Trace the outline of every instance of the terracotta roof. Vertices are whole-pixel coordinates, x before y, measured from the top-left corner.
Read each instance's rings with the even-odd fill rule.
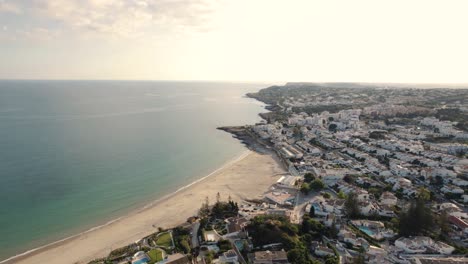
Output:
[[[449,221],[453,224],[461,228],[464,228],[462,229],[468,228],[468,223],[467,223],[463,220],[457,217],[450,215],[448,218]]]

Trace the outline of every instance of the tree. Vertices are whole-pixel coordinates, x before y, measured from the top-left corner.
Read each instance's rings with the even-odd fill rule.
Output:
[[[445,235],[449,233],[450,231],[450,224],[448,218],[447,212],[443,211],[439,216],[437,220],[437,222],[441,230],[441,234]]]
[[[313,206],[312,205],[309,212],[309,216],[313,218],[314,216],[315,218],[315,207]]]
[[[352,263],[355,264],[364,264],[365,262],[365,258],[363,254],[361,252],[359,255],[354,258]]]
[[[380,197],[382,193],[381,189],[372,187],[368,189],[368,192],[374,196],[376,200],[377,198],[377,201]]]
[[[330,194],[325,192],[324,194],[323,192],[323,196],[326,200],[327,199],[331,198],[331,195]]]
[[[429,230],[434,226],[434,221],[432,213],[430,209],[425,206],[424,200],[420,199],[412,202],[410,206],[407,211],[401,213],[400,217],[400,221],[399,225],[400,235],[405,236],[412,236],[422,234],[424,231]]]
[[[340,190],[338,193],[337,197],[341,199],[345,199],[346,197],[345,193],[344,192]]]
[[[339,262],[338,258],[335,256],[330,256],[326,258],[325,263],[326,264],[338,264]]]
[[[199,210],[199,216],[203,218],[203,217],[207,217],[209,215],[210,211],[209,202],[208,197],[206,197],[204,202]]]
[[[311,173],[306,173],[304,176],[304,182],[308,183],[312,182],[315,178],[313,174]]]
[[[304,233],[309,233],[317,235],[321,235],[325,233],[326,229],[324,225],[316,220],[311,218],[307,215],[304,215],[304,216],[301,227],[301,231]]]
[[[330,132],[331,131],[336,131],[337,127],[337,125],[333,123],[331,124],[330,124],[328,128]]]
[[[430,201],[431,199],[431,193],[428,189],[424,187],[420,187],[418,190],[417,198],[420,199],[424,200],[425,201]]]
[[[214,252],[212,251],[210,251],[206,253],[205,256],[205,261],[207,264],[211,264],[214,258]]]
[[[438,185],[442,185],[444,184],[444,180],[441,176],[437,175],[435,178],[435,181],[431,184]]]
[[[191,248],[188,241],[186,239],[179,241],[179,244],[181,248],[185,254],[189,254],[191,252]]]
[[[357,196],[354,192],[350,192],[352,193],[349,193],[345,201],[344,207],[345,209],[346,214],[351,218],[356,218],[360,215],[360,211],[358,201]]]
[[[349,175],[345,175],[343,178],[344,181],[350,184],[354,184],[355,180],[353,176]]]
[[[317,191],[322,189],[326,186],[325,185],[320,179],[315,179],[315,180],[311,182],[310,187],[312,189]]]
[[[293,264],[306,264],[310,262],[310,258],[308,254],[307,249],[297,248],[295,248],[287,252],[288,261],[292,263]]]
[[[301,186],[300,190],[303,194],[307,195],[310,191],[310,187],[308,183],[303,183]]]

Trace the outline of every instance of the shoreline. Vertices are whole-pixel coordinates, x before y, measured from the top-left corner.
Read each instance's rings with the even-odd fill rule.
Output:
[[[167,199],[169,199],[178,193],[206,179],[230,165],[241,160],[250,154],[251,150],[246,150],[239,155],[229,160],[213,171],[207,175],[179,188],[172,192],[154,200],[150,201],[144,205],[125,213],[121,216],[114,219],[108,221],[104,223],[90,228],[84,231],[78,233],[35,248],[26,251],[7,258],[2,260],[0,260],[0,264],[6,264],[13,263],[12,261],[28,257],[28,255],[33,255],[39,253],[48,249],[49,248],[60,245],[61,243],[65,243],[74,239],[110,225],[115,222],[119,221],[132,215],[141,212],[150,208]]]
[[[123,223],[137,220],[138,216],[144,215],[146,222],[148,222],[148,214],[155,210],[159,210],[166,203],[170,203],[175,199],[187,192],[197,192],[198,196],[202,195],[203,197],[212,195],[206,195],[204,188],[197,190],[197,186],[210,179],[215,180],[225,174],[230,172],[236,174],[232,168],[253,157],[267,157],[274,162],[278,172],[286,172],[273,153],[260,153],[250,150],[246,150],[238,156],[228,161],[220,167],[207,175],[179,188],[175,191],[151,202],[122,216],[72,236],[35,248],[0,261],[0,264],[21,263],[41,263],[46,260],[49,263],[86,263],[99,257],[103,257],[109,253],[112,249],[129,244],[145,236],[158,231],[154,224],[144,228],[140,227],[133,227],[140,232],[132,233],[128,233],[125,238],[120,238],[120,241],[111,240],[108,244],[103,242],[95,246],[101,248],[93,250],[96,252],[83,252],[77,256],[78,260],[73,260],[69,262],[57,258],[55,251],[64,248],[63,252],[74,249],[65,249],[69,247],[73,248],[75,244],[85,240],[93,240],[92,236],[109,230],[113,233],[117,227]],[[197,204],[195,207],[189,206],[191,213],[184,216],[177,214],[171,217],[170,225],[166,219],[158,219],[156,216],[152,221],[162,220],[163,225],[157,226],[172,227],[184,223],[188,217],[193,216],[197,211],[203,200],[190,199]],[[229,188],[230,194],[236,201],[241,197],[248,197],[239,190]],[[229,185],[228,179],[221,179],[222,188]],[[268,183],[269,187],[277,180],[272,178]],[[256,196],[268,190],[268,188],[257,190],[260,191]],[[249,169],[254,173],[258,164],[254,167]],[[65,253],[62,257],[67,257]],[[243,181],[247,179],[240,179]]]

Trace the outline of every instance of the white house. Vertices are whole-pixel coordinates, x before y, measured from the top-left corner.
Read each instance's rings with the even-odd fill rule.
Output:
[[[450,254],[456,249],[449,245],[442,242],[432,240],[431,238],[422,236],[418,236],[410,238],[401,237],[395,241],[395,246],[400,249],[408,253],[423,253],[427,251],[432,251],[436,252],[440,254]]]
[[[331,249],[327,247],[321,246],[317,246],[314,251],[314,253],[315,255],[323,257],[327,256],[331,256],[335,255],[334,251]]]
[[[383,192],[380,198],[380,204],[384,205],[393,206],[397,204],[398,200],[398,199],[393,193],[389,192]]]
[[[464,192],[464,190],[457,186],[453,185],[445,184],[440,190],[444,193],[461,194],[465,193]]]
[[[220,263],[232,263],[236,264],[240,262],[238,262],[238,257],[235,251],[233,250],[228,250],[228,251],[223,253],[219,258]]]

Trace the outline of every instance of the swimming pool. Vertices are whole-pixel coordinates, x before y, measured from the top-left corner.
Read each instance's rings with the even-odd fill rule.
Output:
[[[239,251],[242,251],[244,246],[244,244],[242,240],[235,240],[234,243],[236,247],[237,247]]]
[[[315,212],[323,211],[322,210],[322,209],[320,205],[314,203],[314,204],[311,205],[314,207]]]
[[[374,236],[374,232],[367,227],[365,226],[362,226],[358,227],[360,230],[370,236]]]

